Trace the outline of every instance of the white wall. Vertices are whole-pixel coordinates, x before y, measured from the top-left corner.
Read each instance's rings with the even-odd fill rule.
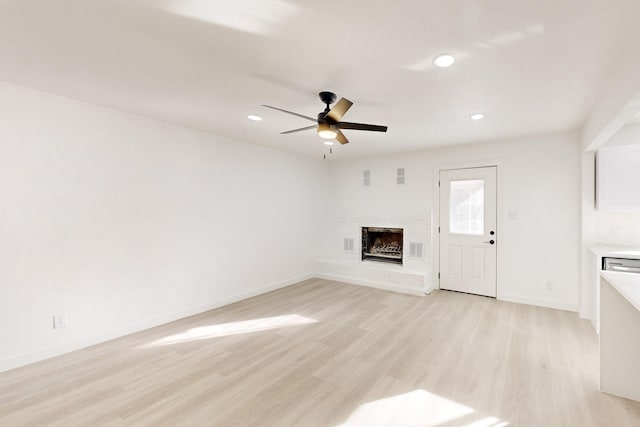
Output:
[[[402,269],[425,272],[425,288],[437,287],[434,277],[434,233],[438,218],[434,211],[434,171],[441,166],[500,162],[499,174],[502,178],[502,211],[498,213],[502,229],[498,229],[499,252],[498,295],[501,299],[572,310],[578,310],[579,292],[580,223],[580,145],[578,134],[562,134],[512,141],[496,142],[426,150],[392,156],[335,162],[332,166],[333,230],[333,250],[326,254],[318,267],[320,275],[332,263],[340,266],[340,274],[367,281],[359,265],[359,254],[346,254],[342,251],[344,235],[354,236],[358,242],[360,226],[407,226],[409,231],[404,241],[424,239],[426,254],[425,260],[408,262]],[[395,170],[398,166],[406,168],[406,186],[395,185]],[[372,187],[362,187],[362,172],[365,168],[371,170]],[[546,281],[551,281],[553,290],[546,290]]]
[[[595,242],[608,245],[633,246],[640,246],[640,212],[609,212],[595,211]]]
[[[324,162],[204,133],[7,84],[0,84],[0,370],[9,368],[208,309],[310,276],[316,248],[308,244],[324,234],[328,167]],[[52,330],[52,314],[67,313],[70,324],[66,329]]]

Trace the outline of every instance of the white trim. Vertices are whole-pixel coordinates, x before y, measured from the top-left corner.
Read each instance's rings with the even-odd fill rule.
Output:
[[[433,194],[433,210],[432,215],[435,225],[433,230],[434,240],[432,272],[432,277],[435,289],[440,289],[440,282],[438,278],[439,270],[440,238],[440,234],[436,229],[441,226],[440,221],[440,188],[439,184],[440,172],[444,170],[477,168],[486,167],[496,167],[496,179],[497,201],[496,211],[497,229],[497,240],[500,241],[500,233],[504,230],[503,217],[503,197],[504,191],[503,180],[504,168],[502,159],[495,159],[494,160],[474,161],[459,163],[437,165],[434,167]],[[496,249],[497,253],[496,284],[496,299],[504,299],[501,289],[503,269],[505,264],[503,259],[504,255],[499,242]]]
[[[202,313],[249,298],[279,289],[313,278],[313,275],[308,274],[244,292],[212,301],[208,303],[194,306],[181,310],[124,326],[108,331],[84,337],[62,344],[48,347],[32,352],[0,361],[0,372],[5,371],[40,361],[107,341],[147,329],[181,319]]]
[[[503,301],[508,302],[538,306],[548,308],[557,309],[566,311],[577,312],[577,305],[570,303],[563,303],[555,301],[534,298],[526,297],[503,293],[499,299]]]
[[[423,289],[417,289],[396,285],[375,281],[362,279],[346,276],[321,273],[316,273],[315,278],[343,282],[349,284],[368,287],[396,292],[418,296],[424,296],[432,292],[433,288]]]

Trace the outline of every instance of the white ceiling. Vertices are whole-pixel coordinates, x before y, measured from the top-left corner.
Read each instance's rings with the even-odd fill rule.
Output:
[[[576,129],[584,122],[621,57],[636,53],[640,32],[640,1],[636,0],[413,0],[407,1],[211,0],[0,0],[0,80],[30,87],[256,143],[317,156],[327,151],[313,131],[283,136],[278,132],[308,125],[308,121],[260,107],[265,103],[313,116],[323,109],[316,92],[328,89],[355,102],[344,120],[389,125],[388,134],[344,131],[352,143],[334,149],[334,158],[350,158],[419,148],[525,136]],[[437,69],[430,64],[435,55],[446,51],[459,58],[451,69]],[[477,123],[467,118],[474,112],[486,113],[486,119]],[[252,113],[265,117],[262,122],[250,122],[245,116]]]

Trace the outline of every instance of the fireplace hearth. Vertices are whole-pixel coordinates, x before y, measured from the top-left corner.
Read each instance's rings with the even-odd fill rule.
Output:
[[[362,261],[366,260],[400,264],[400,266],[403,262],[403,228],[362,227]]]

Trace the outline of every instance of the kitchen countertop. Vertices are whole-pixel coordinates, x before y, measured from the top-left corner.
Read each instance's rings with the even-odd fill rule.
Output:
[[[640,312],[640,274],[609,271],[602,271],[601,276],[628,301]]]
[[[590,246],[590,250],[597,255],[603,257],[625,258],[634,259],[640,259],[640,248],[636,247],[630,247],[618,246],[602,244],[597,244],[593,246]]]

